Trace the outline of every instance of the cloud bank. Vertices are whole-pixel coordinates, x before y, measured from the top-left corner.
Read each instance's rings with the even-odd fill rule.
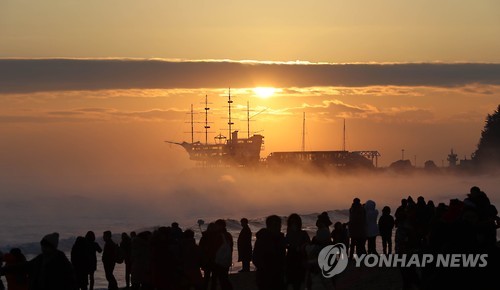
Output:
[[[500,64],[474,63],[418,63],[396,64],[331,64],[248,62],[214,61],[178,61],[117,59],[0,59],[0,93],[27,93],[39,91],[130,89],[206,88],[267,86],[286,87],[340,86],[348,87],[381,86],[426,86],[447,87],[464,86],[473,84],[500,85]]]

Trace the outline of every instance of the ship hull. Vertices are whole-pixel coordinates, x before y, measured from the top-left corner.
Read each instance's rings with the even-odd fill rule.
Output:
[[[191,143],[184,142],[179,144],[183,147],[188,154],[191,160],[200,162],[209,165],[227,165],[246,166],[257,165],[260,160],[260,153],[263,143],[263,136],[259,135],[255,135],[246,139],[240,139],[236,138],[229,140],[223,144],[203,144],[199,142]]]

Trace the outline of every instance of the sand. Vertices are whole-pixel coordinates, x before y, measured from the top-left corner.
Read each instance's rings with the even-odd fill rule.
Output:
[[[354,262],[350,261],[345,271],[336,276],[336,287],[325,288],[320,286],[316,279],[311,290],[322,290],[326,289],[345,290],[360,290],[364,289],[383,290],[398,290],[402,289],[402,281],[400,271],[398,268],[375,267],[371,268],[363,267],[356,267]],[[257,290],[255,276],[255,272],[238,273],[233,273],[229,275],[230,280],[233,286],[234,290]],[[104,289],[95,289],[98,290],[106,290]],[[304,287],[300,289],[306,289]]]
[[[354,290],[361,289],[388,290],[398,290],[402,288],[402,279],[398,268],[390,268],[376,267],[372,268],[362,267],[355,267],[354,262],[351,262],[344,272],[336,276],[336,287],[329,289],[341,290],[345,289]],[[255,279],[255,272],[249,272],[245,273],[230,274],[230,279],[235,290],[257,290]],[[315,290],[326,289],[316,285],[311,290]]]

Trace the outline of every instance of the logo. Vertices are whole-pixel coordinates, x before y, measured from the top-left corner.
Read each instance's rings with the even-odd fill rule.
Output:
[[[337,244],[324,247],[320,252],[318,256],[318,263],[321,270],[322,274],[325,278],[330,278],[342,272],[346,269],[348,262],[347,251],[345,245],[341,243],[337,243]]]
[[[363,265],[366,267],[402,267],[400,268],[417,267],[422,268],[428,266],[439,268],[442,267],[449,268],[447,267],[456,268],[454,267],[464,268],[477,267],[482,268],[487,266],[488,262],[488,254],[439,254],[435,255],[429,254],[391,254],[387,255],[363,254],[359,256],[354,255],[354,259],[357,267],[361,267]]]

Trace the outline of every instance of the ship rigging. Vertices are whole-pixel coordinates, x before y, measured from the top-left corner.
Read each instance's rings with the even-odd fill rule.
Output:
[[[228,137],[221,134],[215,135],[213,144],[208,144],[208,129],[210,129],[208,121],[208,112],[209,110],[207,96],[205,98],[205,144],[198,141],[194,143],[194,137],[192,137],[191,143],[186,142],[178,143],[179,142],[165,141],[168,143],[179,145],[183,147],[189,155],[190,159],[199,162],[203,166],[254,166],[259,164],[260,158],[260,154],[264,140],[264,136],[257,134],[250,136],[249,123],[248,126],[248,138],[239,138],[237,130],[231,131],[234,124],[232,120],[232,107],[233,101],[231,98],[231,92],[229,89],[228,100]],[[193,112],[191,109],[191,134],[194,135],[194,127]],[[250,121],[250,116],[247,112],[248,124]]]

